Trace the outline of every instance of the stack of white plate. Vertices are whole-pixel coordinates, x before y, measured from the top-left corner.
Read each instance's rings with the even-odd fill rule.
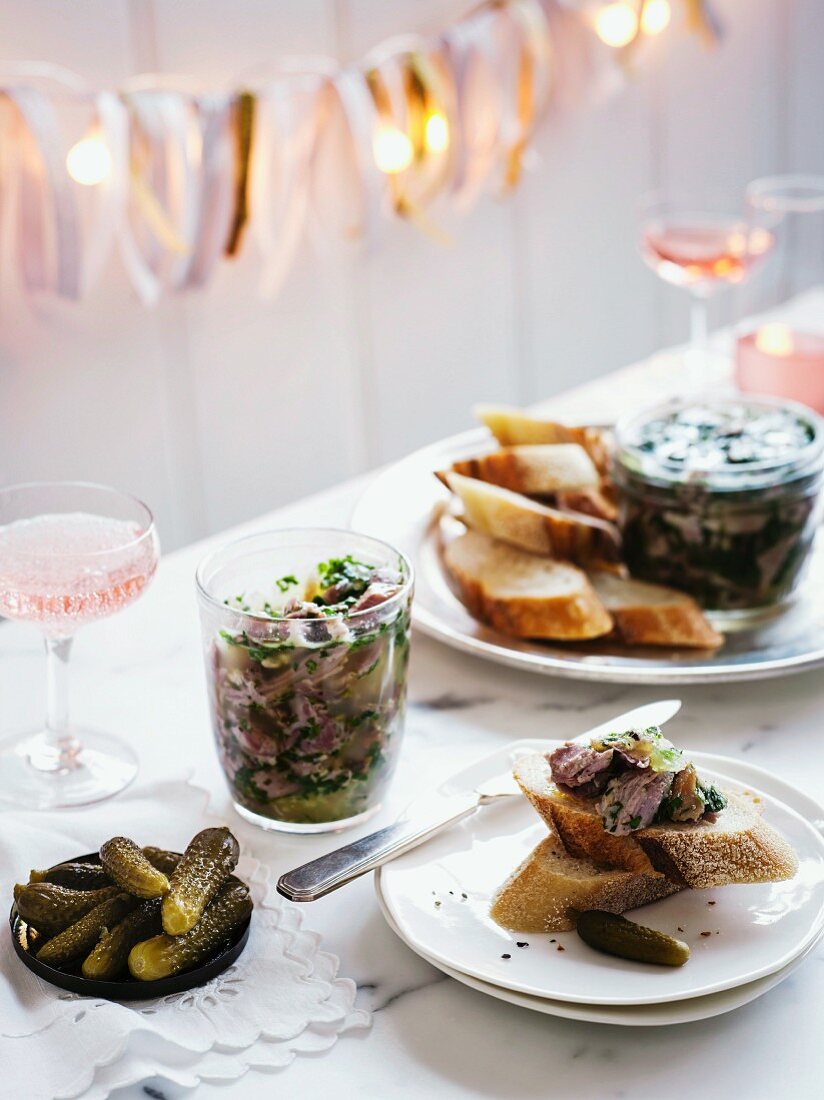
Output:
[[[526,799],[517,798],[483,808],[469,818],[381,869],[376,876],[377,895],[389,925],[416,953],[453,978],[493,997],[551,1015],[630,1026],[654,1026],[699,1020],[724,1013],[756,999],[786,978],[814,950],[824,931],[824,809],[807,796],[760,769],[725,757],[696,753],[691,755],[701,775],[728,790],[753,792],[761,800],[764,816],[793,846],[799,858],[799,873],[789,882],[684,891],[629,915],[634,919],[690,943],[691,957],[682,968],[650,966],[601,954],[586,946],[575,933],[512,933],[497,926],[488,915],[490,900],[498,887],[547,832]],[[507,746],[448,780],[443,793],[471,790],[505,771],[524,752],[552,750],[552,743],[526,739]]]

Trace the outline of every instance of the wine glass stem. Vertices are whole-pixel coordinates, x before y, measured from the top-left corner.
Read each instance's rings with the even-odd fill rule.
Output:
[[[68,716],[68,664],[73,640],[70,636],[62,638],[46,638],[45,642],[47,658],[47,708],[46,729],[50,752],[53,758],[52,767],[56,770],[70,769],[77,766],[77,757],[81,747],[76,738],[71,735]]]
[[[691,346],[697,357],[706,355],[708,344],[708,303],[706,298],[693,294],[691,298],[690,323],[690,332]]]

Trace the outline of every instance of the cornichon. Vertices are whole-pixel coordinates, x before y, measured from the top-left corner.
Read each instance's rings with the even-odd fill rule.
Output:
[[[148,899],[143,901],[117,924],[105,930],[97,943],[82,965],[83,977],[96,980],[115,980],[126,970],[129,953],[134,945],[160,932],[160,899]]]
[[[144,846],[142,850],[149,862],[156,868],[168,876],[171,876],[181,859],[180,854],[156,847],[152,846]]]
[[[114,837],[103,844],[100,850],[101,863],[110,877],[124,890],[137,897],[146,899],[160,897],[168,892],[169,880],[163,872],[154,867],[141,850],[132,840],[124,837]]]
[[[71,925],[100,904],[118,894],[119,890],[116,885],[94,890],[77,890],[51,883],[33,883],[23,888],[16,898],[19,915],[45,936],[52,936]]]
[[[252,910],[252,903],[247,887],[239,883],[227,886],[215,899],[205,912],[195,927],[185,934],[177,936],[162,934],[137,944],[130,952],[128,960],[129,971],[137,980],[148,981],[160,979],[194,967],[208,959],[226,944],[235,929],[246,920]]]
[[[121,921],[137,904],[135,898],[125,893],[118,891],[115,895],[104,901],[43,945],[37,953],[37,959],[54,967],[60,967],[89,952],[105,930]]]
[[[672,966],[681,966],[689,959],[690,950],[687,944],[656,930],[636,924],[621,916],[600,910],[589,910],[578,914],[576,925],[577,931],[582,940],[595,949],[608,954],[642,962]]]
[[[197,924],[205,910],[236,866],[239,856],[239,844],[227,827],[204,829],[193,838],[171,876],[169,891],[163,899],[161,909],[163,931],[174,936],[186,934]]]
[[[104,869],[100,864],[81,862],[63,862],[44,870],[31,870],[29,877],[29,883],[48,882],[67,887],[85,890],[104,887],[112,884],[111,880]]]

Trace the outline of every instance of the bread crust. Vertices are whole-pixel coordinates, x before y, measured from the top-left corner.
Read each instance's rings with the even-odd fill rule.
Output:
[[[569,930],[575,927],[573,911],[595,908],[619,914],[671,895],[680,889],[677,885],[660,876],[634,874],[621,870],[603,868],[588,860],[576,860],[569,856],[557,837],[551,835],[540,842],[537,846],[499,888],[492,901],[489,915],[501,926],[517,932],[553,932]]]
[[[590,576],[594,589],[614,619],[616,636],[627,645],[680,646],[699,648],[716,648],[724,642],[724,637],[712,627],[695,601],[688,595],[672,588],[628,579],[618,580],[591,570]]]
[[[459,497],[464,507],[465,522],[474,529],[528,552],[594,566],[599,562],[618,562],[620,558],[620,536],[612,525],[589,516],[566,513],[535,502],[513,491],[455,473],[446,474],[446,483]]]
[[[612,628],[612,620],[595,594],[585,574],[568,563],[547,561],[502,545],[484,535],[468,532],[444,547],[444,563],[458,589],[463,603],[472,614],[501,632],[516,637],[573,640],[589,639],[607,634]],[[535,569],[563,581],[557,594],[519,592],[495,586],[496,582],[485,578],[481,569],[486,559],[502,551],[508,559],[527,570]]]
[[[554,444],[533,446],[515,446],[477,457],[455,462],[451,470],[461,475],[474,478],[521,493],[541,495],[567,490],[597,490],[599,483],[598,473],[587,452],[578,444]]]

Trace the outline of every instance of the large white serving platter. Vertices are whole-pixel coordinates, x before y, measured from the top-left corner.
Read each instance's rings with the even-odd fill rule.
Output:
[[[381,869],[378,890],[401,937],[429,959],[481,981],[533,997],[590,1005],[623,1006],[682,1002],[739,987],[781,971],[815,942],[824,928],[824,837],[819,830],[824,813],[818,805],[783,783],[771,788],[771,777],[752,768],[738,780],[735,762],[695,752],[691,756],[702,775],[730,790],[748,790],[759,795],[765,819],[785,836],[799,856],[799,873],[789,882],[682,892],[639,911],[636,920],[689,942],[693,955],[683,968],[658,968],[603,955],[587,947],[574,932],[547,934],[514,934],[496,925],[487,913],[496,888],[546,834],[546,828],[524,798],[490,806]],[[549,751],[556,743],[526,739],[509,745],[450,779],[444,790],[470,789],[506,770],[516,757],[527,751]],[[518,941],[530,943],[528,948],[517,948]]]
[[[490,448],[488,433],[476,429],[418,451],[384,471],[370,483],[355,508],[350,524],[354,529],[384,539],[406,553],[417,569],[413,617],[417,628],[455,648],[499,663],[551,675],[575,679],[653,684],[670,684],[757,679],[791,673],[824,665],[824,539],[818,538],[808,573],[796,599],[782,613],[758,626],[728,634],[725,644],[714,652],[654,647],[626,648],[598,640],[581,644],[532,641],[507,637],[472,618],[450,587],[441,565],[440,544],[442,532],[438,516],[449,496],[432,472]]]

